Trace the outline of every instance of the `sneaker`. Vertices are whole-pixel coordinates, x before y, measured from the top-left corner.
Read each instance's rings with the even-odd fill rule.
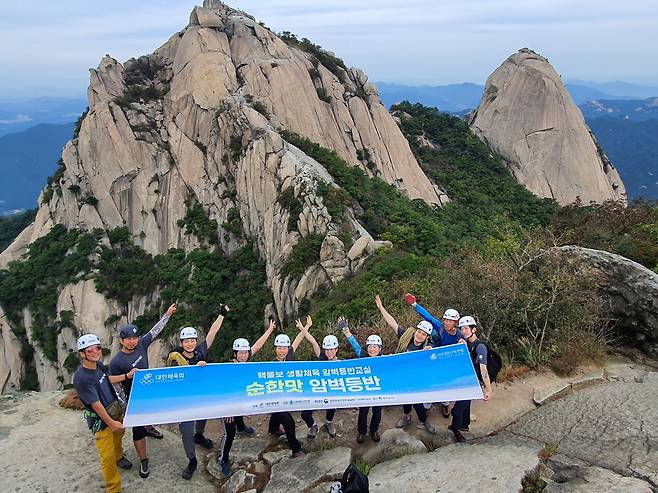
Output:
[[[411,419],[411,415],[409,414],[403,414],[396,424],[396,428],[401,428],[403,429],[410,423]]]
[[[142,478],[148,478],[150,473],[149,468],[149,463],[148,458],[141,460],[140,463],[139,476]]]
[[[220,459],[218,462],[218,468],[225,477],[229,477],[231,474],[231,469],[230,464]]]
[[[131,469],[133,465],[131,461],[127,459],[127,458],[124,454],[117,462],[117,466],[122,469],[127,470]]]
[[[181,476],[182,478],[187,480],[191,479],[191,478],[197,467],[197,460],[195,457],[194,459],[190,459],[188,464],[186,468],[182,471]]]
[[[251,436],[255,435],[255,429],[249,426],[246,426],[242,429],[238,430],[239,433]]]
[[[292,456],[294,458],[303,458],[307,455],[302,451],[300,449],[300,451],[293,453]]]
[[[441,404],[441,408],[442,414],[444,418],[448,418],[450,415],[449,405]]]
[[[427,420],[423,423],[422,424],[425,430],[432,434],[436,434],[436,430],[429,420]]]
[[[335,426],[333,422],[326,422],[324,426],[324,427],[328,433],[331,437],[336,437],[336,435],[337,435]]]
[[[362,443],[365,441],[365,434],[361,433],[359,433],[356,439],[357,443],[361,444]]]
[[[308,430],[307,438],[312,439],[316,437],[318,433],[319,429],[317,423],[314,423]]]
[[[373,441],[374,442],[379,442],[380,440],[380,436],[377,431],[371,431],[370,434],[371,438]]]
[[[204,448],[208,449],[212,449],[214,444],[213,444],[212,440],[206,438],[203,434],[199,433],[195,433],[194,438],[194,442]]]
[[[158,439],[163,439],[163,434],[153,426],[146,426],[146,435],[153,438]]]

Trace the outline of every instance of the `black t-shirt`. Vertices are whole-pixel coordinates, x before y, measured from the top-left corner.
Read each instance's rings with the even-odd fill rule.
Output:
[[[208,357],[208,350],[207,341],[204,340],[202,343],[198,344],[196,348],[192,357],[187,357],[184,353],[184,351],[182,347],[177,348],[175,352],[177,352],[186,359],[189,365],[196,365],[200,361],[207,361]],[[174,362],[174,366],[178,366],[177,363]]]
[[[295,359],[294,356],[294,349],[291,347],[289,347],[289,349],[284,361],[292,361]],[[275,357],[273,361],[280,361]]]
[[[95,370],[88,369],[83,366],[79,367],[74,374],[73,381],[74,386],[82,403],[86,405],[89,411],[91,409],[91,405],[96,402],[100,402],[103,407],[107,407],[116,399],[116,395],[108,376],[102,363],[98,362]]]
[[[126,374],[134,368],[145,369],[149,369],[148,356],[148,348],[153,339],[150,332],[139,338],[138,344],[131,353],[121,351],[114,356],[109,365],[111,375],[121,375]],[[132,385],[132,378],[121,382],[126,398],[130,393]]]
[[[425,348],[426,342],[420,345],[415,344],[414,338],[412,337],[406,349],[406,351],[412,351],[421,350]],[[406,331],[406,329],[399,326],[398,327],[397,332],[398,338],[401,338],[402,336]]]

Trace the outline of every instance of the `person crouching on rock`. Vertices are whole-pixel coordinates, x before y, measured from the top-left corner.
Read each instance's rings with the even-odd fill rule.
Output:
[[[121,349],[110,362],[110,374],[115,375],[123,375],[134,369],[149,369],[148,354],[148,348],[154,339],[159,335],[175,312],[176,308],[175,302],[167,310],[165,314],[152,328],[148,333],[140,337],[139,330],[135,325],[129,324],[123,326],[119,333]],[[146,442],[147,430],[145,426],[137,426],[132,428],[132,436],[135,449],[140,460],[140,465],[139,476],[146,479],[149,475],[149,464],[147,456],[147,446]],[[127,400],[129,398],[132,386],[132,380],[127,380],[121,383]]]
[[[462,338],[466,343],[473,360],[474,365],[479,365],[479,372],[476,367],[476,372],[480,378],[481,382],[484,386],[484,401],[489,401],[492,396],[492,386],[489,376],[487,364],[488,358],[488,349],[486,343],[478,343],[477,326],[475,319],[470,316],[465,316],[460,318],[458,325],[462,334]],[[461,432],[469,431],[471,400],[465,400],[456,402],[452,410],[452,420],[451,424],[448,428],[452,431],[457,442],[464,442],[465,438]]]
[[[225,316],[229,311],[229,307],[225,305],[220,305],[220,313],[212,325],[204,341],[199,344],[197,330],[192,327],[184,327],[180,332],[180,340],[181,346],[174,351],[170,352],[167,358],[167,366],[179,366],[192,365],[205,366],[208,358],[208,352],[223,322]],[[181,433],[184,450],[189,462],[187,466],[181,473],[182,478],[190,480],[198,465],[195,450],[195,443],[207,449],[213,449],[213,442],[204,436],[206,420],[179,422],[179,429]]]
[[[255,430],[245,424],[243,416],[236,416],[232,417],[226,417],[222,419],[224,425],[225,431],[221,446],[217,465],[222,474],[227,477],[231,475],[230,458],[230,451],[237,432],[250,436],[255,435]],[[231,361],[235,363],[243,363],[248,361],[250,357],[258,353],[261,349],[269,336],[267,330],[251,347],[247,339],[241,338],[235,339],[232,346],[233,354]]]
[[[433,328],[431,324],[423,319],[416,327],[410,327],[406,329],[400,326],[392,315],[383,306],[380,296],[378,294],[375,298],[376,305],[386,322],[394,331],[399,340],[396,353],[427,349],[432,347],[430,338]],[[430,433],[434,434],[436,430],[427,417],[427,410],[422,403],[403,405],[403,414],[396,424],[396,428],[404,428],[411,422],[411,412],[412,406],[416,413],[418,418],[424,428]]]
[[[339,361],[337,356],[339,344],[336,335],[328,335],[324,337],[322,344],[322,350],[313,336],[307,331],[304,336],[311,344],[318,360],[323,361]],[[317,423],[315,423],[312,410],[306,410],[301,412],[301,417],[308,427],[308,438],[312,439],[316,437],[319,430]],[[336,429],[333,420],[337,409],[327,409],[325,415],[325,421],[324,428],[331,437],[336,437]]]
[[[351,345],[357,358],[372,357],[381,356],[383,343],[381,337],[374,334],[367,337],[365,352],[349,329],[347,319],[343,317],[338,317],[338,325]],[[378,431],[381,420],[382,410],[382,406],[374,406],[370,407],[363,407],[359,408],[357,427],[358,434],[356,439],[357,443],[364,443],[368,429],[367,424],[368,415],[371,408],[372,410],[372,418],[370,424],[370,436],[374,442],[379,442],[380,438]]]
[[[102,354],[101,342],[95,334],[86,334],[77,339],[77,348],[82,361],[81,365],[74,374],[73,383],[79,397],[85,408],[84,415],[95,439],[95,444],[99,454],[101,469],[108,493],[118,493],[121,489],[121,479],[118,467],[129,470],[133,464],[123,455],[122,440],[125,430],[122,421],[123,409],[112,384],[123,382],[132,378],[136,370],[134,368],[125,374],[110,376],[101,361]]]

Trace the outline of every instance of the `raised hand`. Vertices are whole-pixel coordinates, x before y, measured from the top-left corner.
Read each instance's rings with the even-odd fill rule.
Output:
[[[416,297],[413,295],[409,293],[406,293],[404,296],[405,301],[410,305],[414,305],[416,302]]]
[[[306,321],[306,330],[308,331],[312,325],[313,323],[313,322],[310,315],[308,315]]]
[[[270,320],[269,325],[267,331],[270,332],[274,331],[276,328],[276,323],[274,320]]]
[[[175,314],[177,307],[176,309],[176,304],[174,301],[168,308],[166,312],[167,316],[171,317],[172,316]]]
[[[377,308],[381,310],[383,307],[383,306],[380,295],[376,295],[375,298],[375,300]]]

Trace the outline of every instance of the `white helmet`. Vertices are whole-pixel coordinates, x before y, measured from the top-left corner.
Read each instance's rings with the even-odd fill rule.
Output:
[[[239,338],[234,340],[233,345],[232,347],[233,351],[250,351],[251,349],[250,345],[247,339],[243,338]]]
[[[322,348],[326,350],[329,349],[337,349],[339,345],[337,337],[334,335],[328,335],[324,337],[322,344]]]
[[[180,332],[180,340],[189,339],[197,339],[198,335],[196,329],[192,327],[184,327]]]
[[[376,345],[381,346],[383,345],[381,337],[378,335],[369,335],[366,341],[366,345]]]
[[[431,335],[433,328],[431,323],[427,321],[423,320],[423,321],[419,322],[417,326],[417,328],[429,335]]]
[[[449,320],[457,321],[460,319],[460,315],[458,311],[454,309],[451,308],[444,311],[443,318]]]
[[[285,334],[278,334],[275,339],[274,344],[277,347],[289,347],[291,346],[291,342],[289,336]]]
[[[101,341],[96,335],[92,334],[85,334],[80,337],[77,341],[77,348],[79,352],[91,346],[101,345]]]
[[[465,316],[460,318],[458,323],[458,327],[469,326],[476,326],[477,324],[475,320],[472,316]]]

